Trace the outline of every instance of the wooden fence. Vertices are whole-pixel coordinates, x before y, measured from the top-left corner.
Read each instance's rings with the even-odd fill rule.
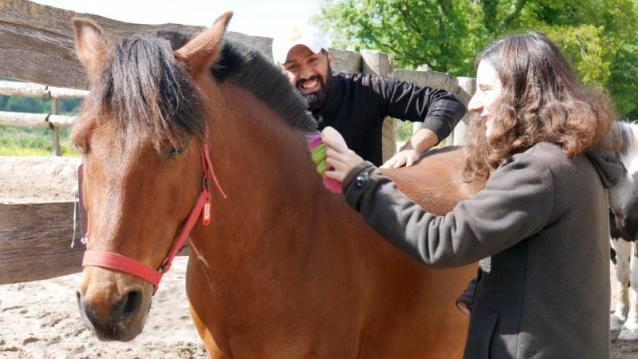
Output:
[[[192,34],[202,31],[202,27],[173,24],[151,25],[125,23],[89,14],[80,14],[23,0],[0,0],[0,76],[31,82],[47,84],[38,90],[27,84],[21,89],[10,90],[21,95],[32,93],[53,99],[80,96],[86,92],[62,88],[86,89],[87,85],[84,70],[74,54],[74,34],[70,21],[72,17],[83,16],[93,19],[111,36],[124,36],[134,34],[155,34],[159,31],[177,31]],[[71,226],[73,202],[15,205],[0,205],[0,284],[48,278],[80,270],[80,249],[69,249],[70,237],[67,231]],[[412,82],[418,85],[443,88],[453,93],[466,103],[474,92],[474,79],[463,77],[453,77],[447,74],[433,71],[418,71],[395,69],[392,58],[385,54],[372,51],[355,52],[332,49],[334,60],[334,72],[371,73]],[[46,127],[58,128],[72,123],[72,118],[57,115],[54,107],[49,115],[20,115],[0,113],[0,123],[15,126]],[[261,51],[272,58],[270,38],[228,32],[226,37],[246,44]],[[394,122],[388,119],[384,124],[384,157],[388,158],[394,151]],[[456,127],[453,137],[453,144],[461,143],[464,136],[467,119]],[[66,228],[67,232],[62,233],[58,228]],[[219,14],[211,14],[211,21]]]

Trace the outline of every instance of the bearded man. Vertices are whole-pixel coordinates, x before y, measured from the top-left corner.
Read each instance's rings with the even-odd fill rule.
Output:
[[[364,74],[332,74],[333,55],[327,48],[327,42],[316,29],[308,27],[294,27],[286,34],[273,40],[273,57],[288,77],[291,83],[305,100],[309,110],[317,121],[320,130],[327,126],[334,127],[344,138],[348,146],[363,158],[378,166],[382,165],[382,129],[384,117],[389,116],[402,120],[423,121],[423,127],[412,136],[397,154],[386,162],[382,167],[394,167],[409,166],[417,162],[421,154],[434,146],[449,135],[466,111],[466,107],[457,97],[445,90],[428,87],[420,87],[413,84],[386,77]]]

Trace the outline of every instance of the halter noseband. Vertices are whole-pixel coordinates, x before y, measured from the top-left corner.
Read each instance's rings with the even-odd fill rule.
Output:
[[[209,154],[207,141],[201,145],[200,156],[202,167],[202,189],[194,205],[179,234],[173,242],[170,250],[165,258],[157,269],[149,265],[128,257],[113,252],[90,250],[86,250],[82,262],[83,267],[90,266],[94,266],[118,271],[130,274],[145,280],[153,285],[153,295],[157,290],[159,281],[164,273],[168,272],[171,266],[173,260],[185,242],[201,215],[202,219],[202,225],[207,226],[210,222],[210,192],[208,188],[208,181],[214,184],[223,198],[227,198],[215,175]],[[208,137],[208,132],[206,128],[206,140]]]

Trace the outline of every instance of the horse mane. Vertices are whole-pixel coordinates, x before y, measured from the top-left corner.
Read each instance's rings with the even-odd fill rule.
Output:
[[[183,66],[174,58],[173,49],[181,47],[191,37],[175,32],[158,32],[158,37],[134,36],[117,41],[112,47],[101,72],[93,83],[92,97],[85,101],[83,117],[94,119],[110,118],[125,139],[127,135],[148,135],[158,150],[165,139],[176,145],[181,145],[191,135],[204,139],[205,121],[202,114],[203,101],[195,85]],[[308,112],[302,98],[296,93],[282,72],[258,51],[249,49],[244,46],[226,41],[217,62],[211,69],[211,75],[219,82],[228,81],[248,90],[265,103],[291,126],[304,132],[317,131],[316,123]],[[82,141],[91,126],[86,122],[77,128],[74,137]]]
[[[251,49],[239,42],[233,42],[226,40],[219,59],[211,69],[211,74],[217,81],[222,82],[227,80],[236,85],[248,90],[261,100],[268,104],[271,109],[282,117],[292,127],[305,132],[317,131],[317,124],[313,117],[306,109],[306,105],[298,93],[294,90],[289,81],[279,68],[270,61],[258,50]]]
[[[229,81],[234,84],[249,91],[259,99],[263,101],[292,127],[305,132],[317,131],[317,124],[311,114],[307,111],[305,102],[301,97],[292,87],[286,77],[278,67],[270,61],[259,51],[249,47],[241,42],[225,39],[221,53],[217,61],[211,68],[211,75],[219,82]],[[169,41],[173,50],[181,48],[192,38],[191,34],[174,31],[158,31],[156,35]]]

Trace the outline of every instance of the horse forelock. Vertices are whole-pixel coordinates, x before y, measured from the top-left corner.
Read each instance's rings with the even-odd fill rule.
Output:
[[[113,121],[123,140],[128,136],[147,136],[158,149],[163,141],[167,140],[174,144],[185,142],[187,136],[193,135],[203,138],[205,129],[204,121],[201,109],[201,99],[189,75],[183,67],[174,57],[169,43],[163,39],[148,37],[134,36],[119,41],[111,47],[109,56],[99,77],[94,81],[90,97],[83,117],[93,118],[97,121]]]

